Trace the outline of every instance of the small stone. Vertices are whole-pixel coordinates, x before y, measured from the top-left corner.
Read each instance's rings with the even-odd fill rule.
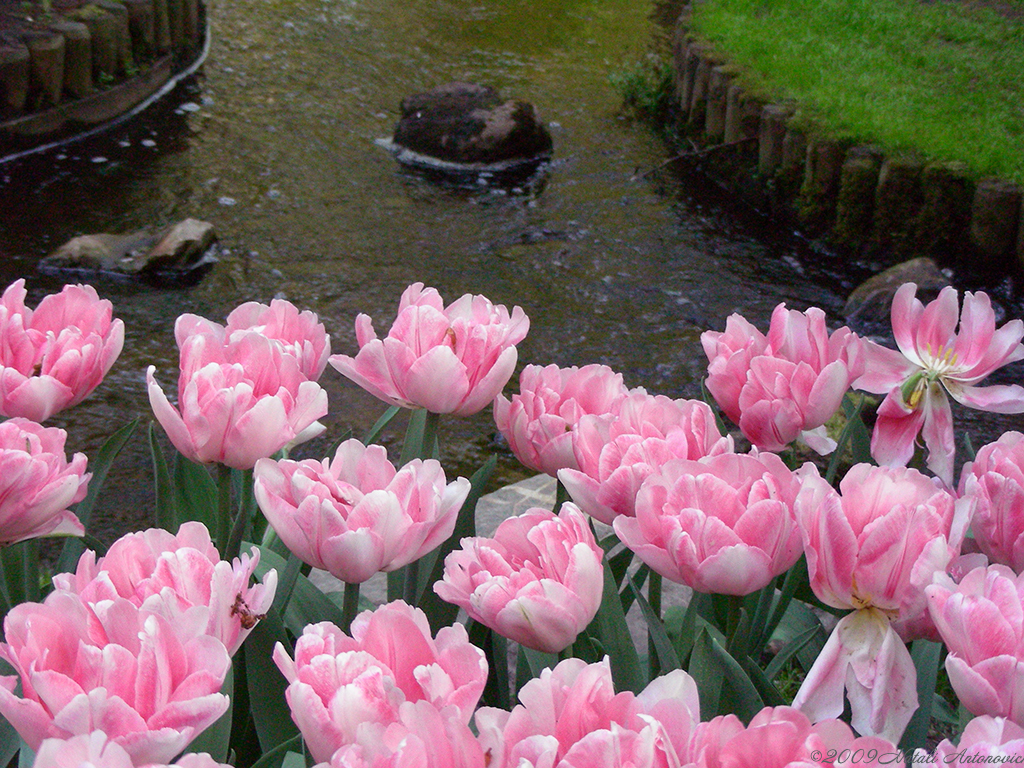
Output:
[[[237,201],[233,198],[225,196],[218,198],[218,203],[223,206],[228,206],[228,207],[236,205]]]
[[[142,146],[149,148],[156,147],[156,142],[151,139],[145,139],[140,142]]]
[[[200,105],[193,102],[185,102],[179,106],[179,109],[184,112],[196,112],[201,109]]]

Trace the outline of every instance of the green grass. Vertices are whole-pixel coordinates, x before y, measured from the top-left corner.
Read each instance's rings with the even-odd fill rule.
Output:
[[[1008,19],[985,7],[969,7],[951,0],[924,2],[917,0],[707,0],[694,10],[693,29],[701,37],[710,41],[738,68],[748,88],[767,99],[793,99],[799,107],[797,119],[837,137],[862,142],[877,142],[891,150],[923,153],[929,159],[963,161],[976,176],[993,175],[1024,183],[1024,18]],[[1024,10],[1024,0],[1009,0],[1008,5]]]

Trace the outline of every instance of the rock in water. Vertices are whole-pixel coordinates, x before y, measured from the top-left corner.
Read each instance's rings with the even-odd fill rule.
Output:
[[[550,156],[552,145],[551,137],[545,126],[539,122],[532,104],[515,100],[503,100],[494,89],[466,82],[453,82],[403,99],[401,106],[401,117],[396,126],[392,143],[396,149],[403,149],[447,163],[470,166],[486,166],[522,162],[535,162]]]
[[[917,298],[926,303],[935,298],[942,289],[950,284],[949,280],[932,258],[920,257],[901,263],[873,276],[857,287],[850,295],[844,308],[844,315],[854,329],[886,328],[889,324],[892,299],[898,288],[908,281],[918,285]]]

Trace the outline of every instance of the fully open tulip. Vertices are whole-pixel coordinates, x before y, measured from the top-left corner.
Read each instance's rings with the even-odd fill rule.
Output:
[[[53,535],[84,535],[84,528],[77,517],[67,507],[85,498],[90,475],[85,472],[87,461],[85,454],[77,453],[69,464],[65,455],[66,431],[55,428],[47,428],[22,418],[13,418],[0,424],[0,546],[32,538]]]
[[[977,387],[988,375],[1004,365],[1024,358],[1024,322],[1016,318],[996,330],[995,315],[987,294],[966,292],[960,313],[956,289],[945,287],[936,299],[925,306],[915,297],[916,285],[909,282],[896,291],[892,304],[892,326],[899,352],[865,341],[866,371],[854,384],[856,388],[887,396],[879,408],[871,445],[872,457],[881,464],[904,467],[913,455],[916,437],[921,431],[928,450],[927,467],[948,485],[952,486],[955,446],[951,407],[947,395],[971,408],[999,413],[1024,413],[1024,387],[1016,385]]]
[[[801,686],[794,703],[814,720],[840,716],[843,710],[844,687],[851,701],[854,728],[864,735],[880,735],[897,742],[917,706],[916,674],[911,657],[890,622],[917,618],[926,608],[924,589],[937,573],[944,572],[959,550],[969,519],[970,505],[960,503],[934,480],[912,469],[878,467],[862,464],[854,466],[841,481],[838,494],[809,463],[801,472],[803,485],[796,503],[797,518],[802,531],[811,586],[817,597],[830,606],[856,611],[841,620]]]
[[[719,716],[697,727],[692,746],[694,765],[704,768],[773,768],[852,765],[884,766],[904,763],[897,756],[897,748],[891,741],[876,737],[856,737],[848,725],[840,720],[832,719],[812,723],[802,712],[793,708],[781,706],[762,709],[746,727],[735,715]]]
[[[580,368],[561,368],[550,364],[546,367],[526,366],[520,377],[520,393],[508,400],[499,394],[494,403],[495,422],[517,457],[528,468],[554,476],[562,468],[578,469],[573,446],[573,428],[585,414],[609,415],[627,394],[621,375],[606,366],[590,365]]]
[[[661,768],[688,764],[690,738],[700,718],[697,686],[687,673],[679,669],[654,679],[640,694],[614,691],[608,658],[590,665],[577,658],[566,659],[525,684],[519,694],[520,703],[510,712],[487,707],[480,708],[475,719],[482,745],[490,756],[490,768]]]
[[[154,376],[155,367],[150,366],[147,376],[150,405],[172,443],[186,457],[198,463],[216,462],[237,469],[251,469],[259,458],[267,457],[289,444],[311,438],[324,429],[316,420],[327,413],[327,393],[304,375],[296,358],[282,349],[281,345],[256,331],[237,333],[228,339],[195,320],[193,316],[181,316],[176,326],[180,350],[178,408],[172,406]]]
[[[42,421],[57,412],[81,401],[97,387],[113,365],[122,350],[124,333],[123,321],[112,319],[112,306],[109,301],[101,300],[92,286],[66,285],[61,293],[45,297],[34,311],[25,306],[25,280],[19,279],[6,289],[0,301],[0,414]]]
[[[365,446],[354,438],[340,445],[333,460],[277,461],[262,458],[255,466],[255,493],[261,509],[286,546],[306,563],[328,571],[347,583],[362,583],[380,571],[392,571],[420,558],[452,535],[458,513],[470,489],[469,481],[461,477],[447,485],[444,472],[437,460],[412,460],[397,471],[387,459],[386,450],[380,445]]]
[[[366,726],[383,728],[403,721],[402,704],[425,701],[443,716],[467,724],[487,680],[487,665],[484,653],[470,643],[465,629],[460,623],[440,630],[434,640],[425,614],[400,601],[361,614],[353,621],[350,637],[329,622],[307,626],[296,644],[294,661],[279,643],[272,657],[289,683],[286,694],[291,712],[315,761],[327,761],[341,747],[358,743]]]
[[[594,618],[600,605],[603,589],[602,550],[597,544],[584,516],[575,505],[566,502],[557,516],[547,510],[536,508],[501,522],[492,538],[468,538],[462,540],[462,548],[447,555],[443,579],[435,583],[434,590],[441,598],[466,610],[469,616],[504,636],[530,648],[550,653],[564,650]]]
[[[12,609],[4,621],[6,643],[0,645],[0,656],[14,667],[21,679],[23,699],[13,694],[18,677],[0,677],[0,711],[32,749],[37,751],[46,738],[64,739],[101,730],[128,753],[135,764],[168,763],[227,709],[228,699],[219,692],[231,661],[221,641],[203,634],[183,640],[174,626],[162,616],[141,610],[125,600],[110,601],[93,614],[76,595],[57,590],[42,603],[22,603]]]
[[[971,497],[976,503],[972,524],[972,534],[978,545],[991,561],[1008,565],[1017,573],[1024,571],[1024,478],[1024,434],[1017,432],[1007,432],[996,441],[981,448],[973,462],[965,464],[961,477],[959,491],[961,495]]]
[[[969,721],[956,747],[947,739],[939,743],[931,754],[921,750],[916,751],[913,761],[914,765],[943,766],[961,766],[985,764],[993,765],[1018,764],[1024,762],[1024,728],[1008,719],[998,717],[982,716]]]
[[[706,331],[700,337],[709,361],[707,387],[730,419],[739,425],[744,435],[759,449],[771,451],[781,450],[798,437],[820,453],[830,453],[836,445],[825,433],[824,424],[836,413],[851,382],[864,371],[860,339],[845,326],[829,335],[823,310],[813,308],[801,313],[779,304],[773,312],[768,335],[764,336],[741,316],[733,315],[727,321],[725,332]]]
[[[271,569],[260,584],[249,586],[250,578],[259,561],[259,550],[253,547],[250,555],[243,554],[232,562],[222,560],[204,524],[186,521],[176,535],[159,528],[127,534],[115,542],[104,556],[97,560],[95,552],[88,550],[80,557],[76,572],[55,575],[52,580],[57,588],[78,594],[92,610],[105,601],[122,598],[145,610],[162,614],[177,627],[190,626],[221,641],[233,655],[259,619],[270,607],[276,590],[277,572]]]
[[[135,764],[128,752],[101,730],[96,730],[89,734],[85,734],[65,739],[48,739],[43,742],[36,755],[31,768],[170,768],[170,766],[155,763]],[[229,768],[226,764],[218,763],[206,753],[182,755],[174,764],[177,768]]]
[[[619,538],[654,570],[672,581],[686,584],[701,592],[744,596],[763,587],[794,564],[802,552],[801,535],[792,510],[799,487],[796,478],[775,454],[766,454],[724,454],[695,461],[677,460],[669,462],[645,481],[636,498],[636,517],[619,516],[613,523]]]
[[[393,405],[464,416],[476,413],[492,402],[512,375],[517,359],[516,345],[526,336],[530,322],[521,308],[515,307],[511,314],[503,305],[495,305],[483,296],[466,294],[446,308],[437,290],[415,283],[407,288],[401,298],[397,317],[386,338],[379,339],[368,316],[360,313],[355,324],[359,351],[355,357],[335,355],[329,361],[337,370],[375,396]]]
[[[965,575],[958,585],[939,581],[926,589],[931,616],[949,650],[946,660],[946,669],[951,683],[964,707],[973,714],[1006,717],[1024,726],[1024,576],[1018,576],[1005,566],[993,565],[986,568],[976,568]]]
[[[720,435],[712,408],[701,401],[669,398],[647,394],[642,388],[631,391],[609,415],[588,415],[581,418],[572,433],[574,450],[579,470],[568,468],[558,471],[558,477],[575,502],[586,513],[608,525],[619,515],[634,516],[637,493],[645,479],[665,463],[674,459],[694,459],[733,451],[733,439]]]

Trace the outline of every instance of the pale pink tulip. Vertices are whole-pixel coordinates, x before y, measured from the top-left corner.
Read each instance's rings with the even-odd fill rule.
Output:
[[[665,463],[674,459],[696,459],[733,451],[732,437],[724,437],[719,433],[713,410],[703,402],[650,395],[642,389],[632,390],[610,414],[583,416],[573,431],[573,446],[579,470],[567,468],[559,471],[558,476],[575,503],[589,515],[609,526],[618,515],[634,516],[637,493],[645,479]]]
[[[953,687],[965,708],[973,714],[1008,717],[1019,725],[1024,725],[1024,576],[1018,576],[1002,564],[977,568],[966,574],[957,586],[948,582],[932,584],[926,590],[931,616],[949,650],[946,660],[946,669]]]
[[[447,555],[443,579],[435,583],[434,590],[442,599],[464,608],[469,616],[504,636],[530,648],[551,653],[565,649],[594,618],[600,605],[603,589],[602,551],[596,542],[585,517],[575,505],[566,502],[557,516],[547,510],[536,508],[501,522],[492,538],[477,537],[462,539],[462,548]]]
[[[636,517],[617,516],[613,525],[619,538],[655,571],[669,579],[705,593],[745,595],[762,588],[794,564],[802,552],[801,535],[792,509],[800,486],[793,474],[775,454],[724,454],[695,461],[677,460],[668,462],[645,481],[636,498]]]
[[[8,287],[0,300],[0,414],[42,421],[59,411],[79,403],[97,387],[116,361],[123,347],[124,330],[123,321],[112,319],[112,303],[100,299],[92,286],[66,285],[61,293],[46,296],[34,311],[25,306],[25,279],[19,279]]]
[[[956,747],[948,740],[944,740],[937,745],[932,753],[917,749],[913,761],[914,765],[940,766],[995,765],[1017,764],[1024,763],[1024,728],[1008,719],[998,717],[982,716],[969,721]]]
[[[318,380],[325,369],[330,355],[330,337],[315,313],[308,311],[301,312],[290,302],[280,299],[273,299],[269,306],[253,302],[247,302],[234,309],[228,316],[224,331],[226,338],[230,339],[241,333],[255,331],[278,343],[284,351],[294,356],[299,362],[300,371],[310,380]]]
[[[66,431],[55,428],[47,428],[22,418],[14,418],[0,423],[0,546],[42,536],[83,536],[84,528],[77,516],[67,508],[85,498],[91,474],[85,472],[87,461],[85,454],[75,454],[70,463],[66,460],[65,449]]]
[[[841,715],[844,685],[851,701],[854,728],[866,736],[879,734],[897,742],[917,706],[916,675],[910,656],[890,622],[917,619],[926,609],[924,588],[955,559],[968,524],[970,506],[959,501],[935,481],[912,469],[855,465],[842,479],[838,494],[809,463],[800,473],[804,484],[796,502],[797,519],[802,531],[811,586],[817,597],[830,606],[856,611],[840,621],[793,702],[814,720]]]
[[[180,371],[177,409],[171,405],[155,378],[153,365],[146,374],[151,407],[177,450],[196,463],[216,462],[238,469],[250,469],[259,458],[269,457],[286,445],[308,439],[324,430],[316,420],[327,413],[327,394],[317,383],[306,378],[293,355],[284,351],[280,344],[255,331],[237,332],[229,339],[192,316],[179,317],[176,327],[180,350]]]
[[[294,661],[280,643],[275,647],[274,660],[289,684],[286,694],[292,714],[315,761],[327,761],[341,747],[358,743],[365,727],[385,727],[402,722],[402,704],[425,701],[445,717],[467,724],[487,680],[487,665],[484,653],[470,643],[465,628],[459,624],[441,629],[433,639],[425,613],[398,600],[361,614],[353,621],[351,638],[331,623],[308,625],[296,644]]]
[[[458,513],[471,487],[464,477],[447,484],[444,472],[437,460],[412,460],[397,471],[387,459],[386,449],[377,445],[365,446],[355,438],[340,445],[333,460],[277,461],[262,458],[255,466],[255,496],[267,519],[288,548],[309,565],[326,570],[347,583],[362,583],[380,571],[391,571],[417,560],[452,535]]]
[[[773,312],[767,338],[738,314],[727,319],[726,332],[705,331],[700,338],[709,359],[707,387],[726,414],[755,446],[762,450],[780,451],[799,437],[821,454],[830,453],[837,445],[826,434],[824,424],[835,414],[852,382],[864,371],[860,339],[845,326],[829,335],[823,310],[814,307],[804,312],[787,309],[780,303]]]
[[[360,313],[355,325],[359,351],[356,356],[334,355],[329,361],[338,371],[375,396],[391,404],[409,408],[423,408],[434,413],[451,413],[461,416],[472,415],[491,403],[511,377],[517,360],[516,344],[523,340],[529,330],[529,320],[521,308],[515,307],[511,313],[502,305],[495,305],[483,296],[466,294],[446,308],[437,290],[416,283],[409,286],[402,295],[396,319],[385,339],[378,339],[369,316]]]
[[[95,552],[88,550],[79,559],[76,572],[54,575],[53,581],[56,588],[77,594],[94,611],[101,602],[121,598],[144,610],[161,614],[177,627],[190,626],[221,641],[232,656],[272,603],[277,583],[277,570],[269,570],[261,583],[250,586],[250,579],[259,561],[259,550],[253,546],[250,555],[244,554],[230,562],[222,560],[204,525],[198,522],[185,522],[176,535],[159,528],[127,534],[115,542],[104,556],[97,560]]]
[[[508,400],[499,394],[494,403],[494,415],[497,426],[520,461],[529,468],[554,476],[562,468],[579,469],[573,449],[573,428],[583,416],[593,414],[600,416],[617,410],[617,405],[627,394],[621,375],[606,366],[598,365],[566,368],[550,365],[546,367],[526,366],[520,377],[520,393]]]
[[[177,634],[180,629],[159,615],[142,610],[123,599],[108,601],[90,612],[77,595],[57,590],[42,603],[23,603],[12,609],[3,623],[7,642],[0,645],[0,657],[10,663],[20,677],[23,699],[13,694],[18,677],[0,677],[0,711],[32,749],[37,751],[46,738],[64,739],[101,730],[128,753],[135,764],[169,762],[228,708],[227,697],[219,693],[231,661],[222,642],[204,634],[185,639]]]
[[[511,712],[485,707],[478,710],[475,720],[485,752],[490,756],[490,768],[666,768],[688,763],[690,740],[700,718],[697,686],[688,674],[680,669],[654,679],[640,694],[614,691],[608,658],[592,665],[571,657],[526,683],[519,693],[520,703]]]
[[[995,315],[987,294],[966,292],[960,313],[956,289],[945,287],[936,299],[925,306],[916,297],[916,284],[906,283],[896,292],[892,304],[892,326],[899,352],[865,341],[866,366],[864,374],[853,384],[858,389],[887,396],[879,408],[871,444],[872,458],[884,465],[905,466],[913,456],[917,434],[921,431],[928,450],[927,467],[948,485],[952,487],[955,446],[951,407],[946,394],[967,407],[999,413],[1024,413],[1024,387],[1016,385],[976,386],[991,373],[1007,364],[1024,358],[1024,322],[1016,318],[996,330]]]
[[[152,763],[134,764],[131,757],[116,741],[112,741],[103,731],[97,730],[89,734],[85,734],[65,739],[48,739],[43,742],[35,756],[32,768],[171,768],[165,764]],[[173,764],[178,768],[229,768],[226,764],[218,763],[206,753],[184,755]]]
[[[695,768],[772,768],[855,765],[882,766],[904,764],[897,754],[897,747],[889,740],[877,737],[856,737],[848,725],[835,718],[814,723],[798,709],[781,706],[762,709],[746,727],[735,715],[720,716],[698,726],[692,747]]]
[[[357,729],[356,742],[342,747],[333,754],[329,762],[319,764],[316,768],[486,768],[489,764],[479,743],[467,724],[451,717],[446,717],[427,701],[403,702],[398,708],[398,719],[388,725],[367,721]]]
[[[981,448],[973,462],[965,464],[961,476],[959,489],[960,495],[972,498],[976,503],[972,524],[972,534],[980,549],[992,561],[1010,566],[1017,573],[1024,571],[1024,470],[1024,435],[1019,432],[1007,432],[996,441]]]

